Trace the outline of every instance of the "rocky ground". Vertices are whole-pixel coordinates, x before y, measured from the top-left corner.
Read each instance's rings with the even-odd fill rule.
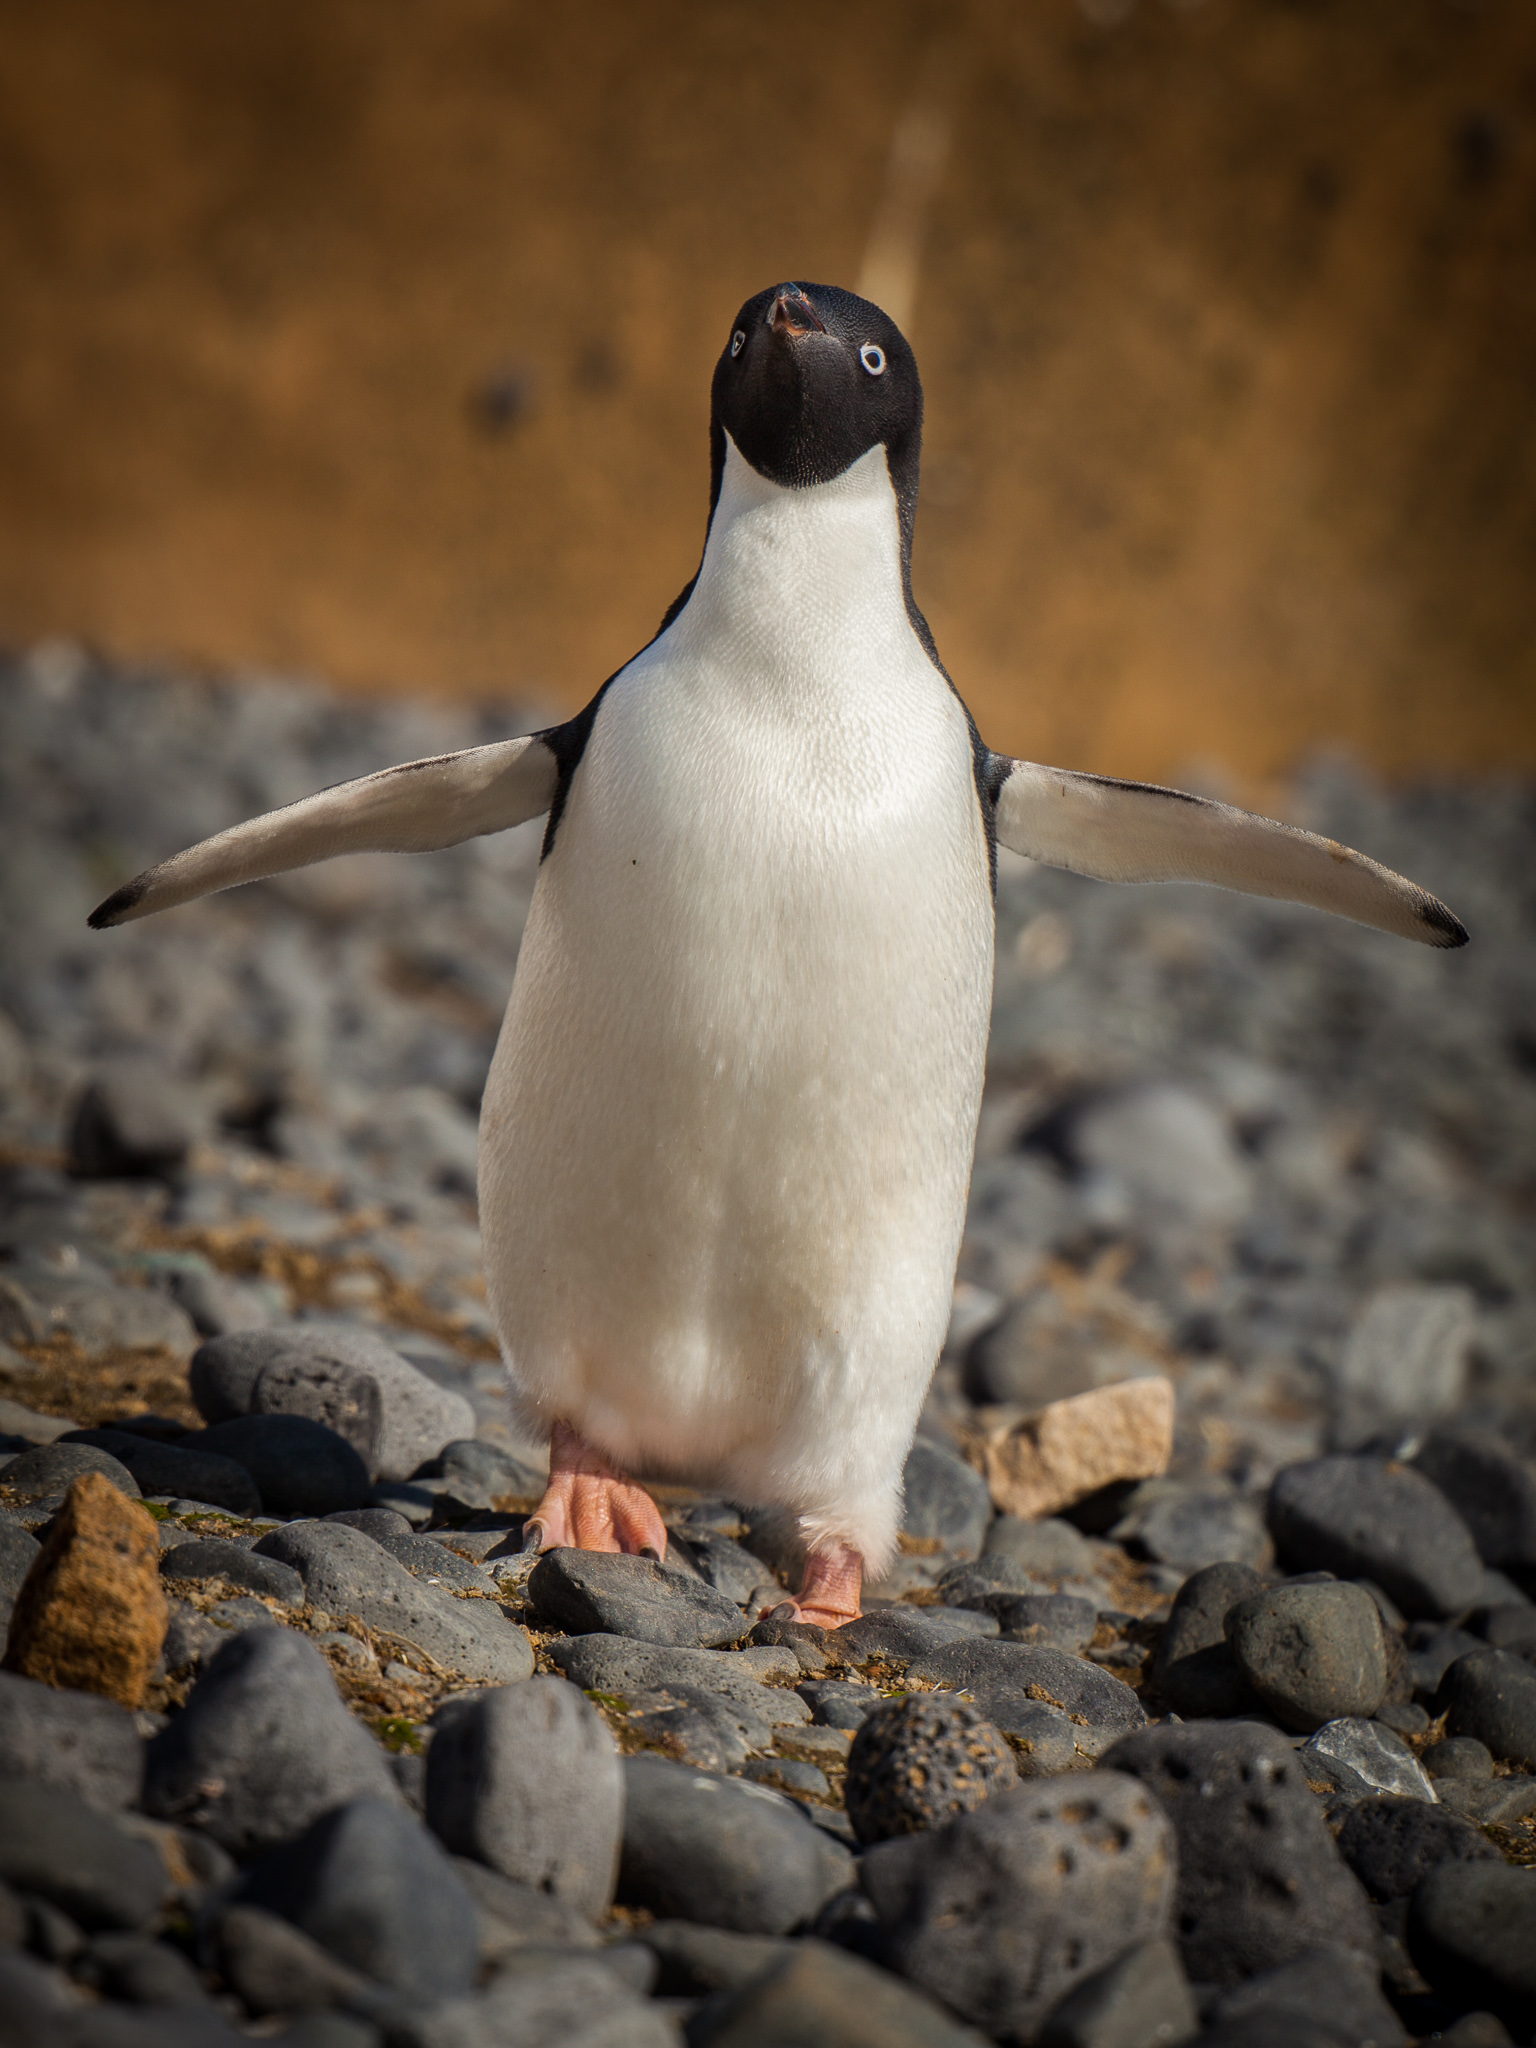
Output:
[[[1536,801],[1513,784],[1388,797],[1338,768],[1305,779],[1297,815],[1417,876],[1466,918],[1475,944],[1441,956],[1289,909],[1190,890],[1109,890],[1005,860],[991,1069],[952,1332],[910,1463],[902,1552],[857,1623],[831,1634],[757,1617],[796,1569],[793,1530],[756,1506],[663,1487],[667,1563],[521,1550],[540,1458],[513,1430],[484,1302],[473,1200],[474,1115],[536,870],[536,827],[416,860],[354,859],[97,936],[85,913],[133,870],[236,818],[386,762],[494,736],[490,726],[261,682],[217,687],[111,672],[53,646],[0,673],[0,1460],[0,2043],[209,2044],[251,2034],[324,2048],[787,2043],[1311,2044],[1529,2041],[1536,2026],[1536,1029]]]

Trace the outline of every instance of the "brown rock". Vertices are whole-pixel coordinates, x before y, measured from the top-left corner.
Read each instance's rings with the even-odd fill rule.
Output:
[[[1171,1382],[1163,1376],[1140,1377],[1051,1403],[1033,1415],[998,1426],[982,1441],[983,1466],[995,1505],[1002,1510],[1027,1519],[1053,1515],[1112,1482],[1160,1476],[1169,1464],[1173,1443],[1174,1394]]]
[[[140,1702],[166,1633],[168,1609],[160,1578],[158,1529],[152,1517],[97,1472],[76,1478],[17,1596],[3,1667],[56,1687],[89,1691],[135,1708]]]

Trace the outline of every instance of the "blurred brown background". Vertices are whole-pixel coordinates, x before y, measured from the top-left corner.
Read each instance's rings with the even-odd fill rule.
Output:
[[[708,373],[743,297],[780,277],[855,284],[867,262],[919,258],[909,327],[926,380],[929,422],[915,580],[945,656],[992,744],[1079,767],[1168,776],[1198,758],[1260,782],[1319,744],[1343,742],[1391,773],[1536,761],[1536,11],[1527,0],[970,1],[936,10],[898,0],[529,7],[506,0],[8,1],[0,6],[0,636],[71,633],[121,653],[319,673],[351,686],[579,703],[647,637],[697,560],[705,509]]]

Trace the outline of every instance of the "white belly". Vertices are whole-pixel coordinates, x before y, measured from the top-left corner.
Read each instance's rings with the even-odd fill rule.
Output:
[[[990,994],[993,909],[962,708],[890,604],[840,625],[835,609],[801,645],[770,602],[743,619],[740,598],[797,569],[767,486],[750,471],[735,486],[761,501],[716,522],[698,589],[683,616],[608,689],[538,884],[482,1116],[481,1203],[490,1299],[525,1414],[568,1422],[628,1469],[671,1473],[801,1512],[811,1539],[850,1541],[876,1560],[893,1544],[898,1474],[948,1318],[982,1076]],[[806,538],[849,588],[835,545],[861,545],[865,460],[835,485],[793,495],[792,510],[827,497],[825,529]]]

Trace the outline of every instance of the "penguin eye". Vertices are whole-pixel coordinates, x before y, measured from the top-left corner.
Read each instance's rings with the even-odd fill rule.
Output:
[[[883,374],[886,367],[886,359],[883,351],[877,345],[866,343],[859,349],[859,359],[867,373],[877,377]]]
[[[731,338],[729,353],[733,359],[739,354],[745,342],[746,337],[744,331],[737,329]]]

